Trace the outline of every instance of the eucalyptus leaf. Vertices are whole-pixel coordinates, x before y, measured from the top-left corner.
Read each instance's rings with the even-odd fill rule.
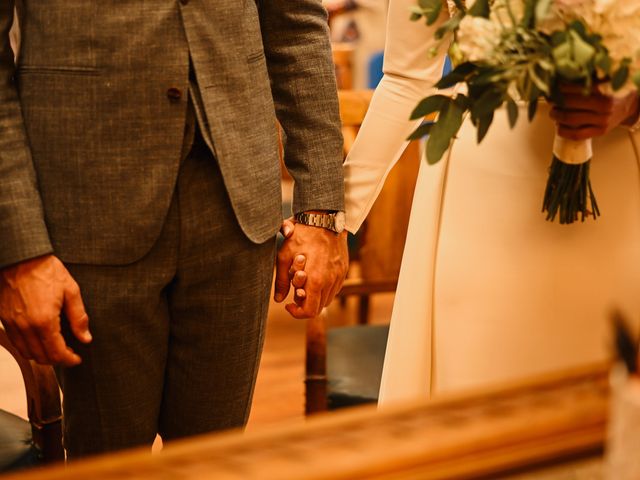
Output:
[[[630,72],[629,70],[628,63],[623,62],[620,66],[613,74],[611,80],[611,85],[614,90],[618,90],[622,88],[627,81],[629,77]]]
[[[452,87],[458,83],[465,81],[470,74],[476,70],[476,66],[471,62],[464,62],[456,67],[446,75],[441,78],[436,84],[435,87],[439,89],[443,89]]]
[[[438,18],[442,9],[443,4],[441,0],[419,0],[419,5],[422,11],[422,15],[426,16],[427,25],[432,25]]]
[[[433,127],[434,123],[428,122],[430,123],[423,123],[415,130],[411,134],[406,140],[419,140],[428,135]]]
[[[536,97],[536,98],[529,101],[528,108],[528,121],[532,121],[536,114],[538,105],[538,97]]]
[[[540,76],[534,65],[529,65],[528,71],[531,79],[538,89],[546,94],[550,94],[550,86],[548,82],[548,78],[544,79]]]
[[[516,103],[511,97],[507,101],[507,109],[508,117],[510,128],[514,128],[517,122],[519,111],[518,105]]]
[[[490,5],[489,0],[475,0],[475,1],[471,8],[468,9],[467,13],[472,16],[476,17],[489,18],[490,12]]]
[[[526,28],[533,28],[535,20],[535,16],[536,0],[525,0],[524,5],[524,9],[523,16],[521,21],[521,25]]]
[[[612,61],[610,57],[606,51],[601,51],[596,54],[595,61],[595,65],[599,68],[606,74],[610,74],[611,69],[612,65]]]
[[[477,143],[480,144],[487,134],[492,123],[493,122],[494,114],[492,111],[490,114],[480,117],[478,122],[477,133]]]
[[[440,160],[448,148],[452,140],[457,133],[461,126],[464,112],[454,101],[446,104],[440,114],[437,121],[431,129],[427,144],[427,160],[429,164],[435,164]]]
[[[444,95],[438,95],[433,95],[425,98],[420,101],[413,111],[410,118],[411,120],[422,118],[430,114],[438,111],[442,111],[447,104],[452,102],[451,98]]]
[[[494,89],[487,89],[480,97],[476,99],[471,109],[472,115],[477,118],[481,118],[495,111],[503,102],[504,98],[504,94],[502,91]]]
[[[445,22],[442,26],[437,29],[434,35],[436,39],[442,39],[446,34],[454,31],[458,28],[464,15],[458,14]]]

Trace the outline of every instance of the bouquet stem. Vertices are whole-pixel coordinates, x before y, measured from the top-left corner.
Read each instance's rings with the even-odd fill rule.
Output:
[[[553,222],[558,216],[560,224],[571,224],[579,219],[583,222],[587,216],[599,217],[600,213],[592,188],[589,175],[592,155],[591,139],[579,141],[568,140],[556,135],[554,143],[554,152],[544,197],[542,211],[547,213],[546,219]]]

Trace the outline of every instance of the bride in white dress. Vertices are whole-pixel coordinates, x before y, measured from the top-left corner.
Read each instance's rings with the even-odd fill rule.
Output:
[[[640,175],[639,170],[640,134],[622,126],[594,140],[592,182],[603,216],[567,226],[545,221],[541,206],[550,160],[555,125],[549,116],[549,107],[542,107],[532,124],[527,122],[524,113],[514,131],[509,129],[505,112],[498,112],[489,134],[478,147],[474,127],[467,121],[444,159],[434,167],[422,162],[416,188],[406,245],[392,317],[379,402],[383,403],[424,398],[436,393],[489,385],[605,359],[612,353],[609,311],[616,306],[636,320],[640,317]],[[434,31],[446,18],[446,12],[434,26],[409,21],[410,9],[416,0],[391,0],[389,13],[384,77],[373,98],[370,109],[345,166],[347,230],[356,232],[368,213],[389,172],[407,144],[405,140],[418,124],[407,120],[412,110],[441,76],[444,57],[430,57]]]

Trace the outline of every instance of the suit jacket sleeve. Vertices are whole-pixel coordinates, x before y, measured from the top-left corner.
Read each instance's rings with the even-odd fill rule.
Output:
[[[45,223],[41,200],[37,187],[36,178],[27,140],[18,96],[14,81],[15,62],[9,39],[9,32],[13,22],[14,8],[14,1],[2,1],[0,5],[0,229],[0,268],[52,252],[52,248]]]
[[[441,78],[444,61],[444,51],[434,58],[429,52],[436,44],[434,38],[435,31],[448,17],[447,9],[443,8],[440,18],[433,26],[426,27],[423,20],[416,22],[409,21],[411,7],[417,0],[390,0],[383,71],[384,76],[376,90],[362,126],[345,163],[346,217],[346,228],[351,232],[357,232],[381,190],[388,174],[402,154],[408,144],[406,139],[422,120],[409,121],[411,113],[421,98],[434,93],[433,85]]]
[[[324,210],[344,210],[344,193],[342,163],[342,138],[334,70],[331,54],[326,14],[320,0],[259,0],[263,41],[277,117],[285,132],[285,165],[295,181],[293,208],[294,212],[319,209]]]

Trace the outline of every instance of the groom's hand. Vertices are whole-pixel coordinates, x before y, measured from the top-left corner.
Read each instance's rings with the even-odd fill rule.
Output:
[[[323,308],[331,302],[340,289],[347,273],[348,265],[347,232],[337,234],[321,227],[314,227],[295,223],[295,227],[287,238],[278,254],[275,285],[275,302],[282,302],[288,294],[291,283],[297,288],[304,286],[303,299],[297,294],[295,303],[286,304],[287,311],[296,318],[310,318],[319,314]]]
[[[22,356],[42,364],[63,365],[69,367],[80,363],[81,359],[65,342],[61,332],[60,317],[62,310],[66,315],[72,332],[82,343],[88,343],[92,340],[88,327],[88,319],[78,285],[59,259],[52,255],[46,255],[0,270],[0,318],[11,341]]]

